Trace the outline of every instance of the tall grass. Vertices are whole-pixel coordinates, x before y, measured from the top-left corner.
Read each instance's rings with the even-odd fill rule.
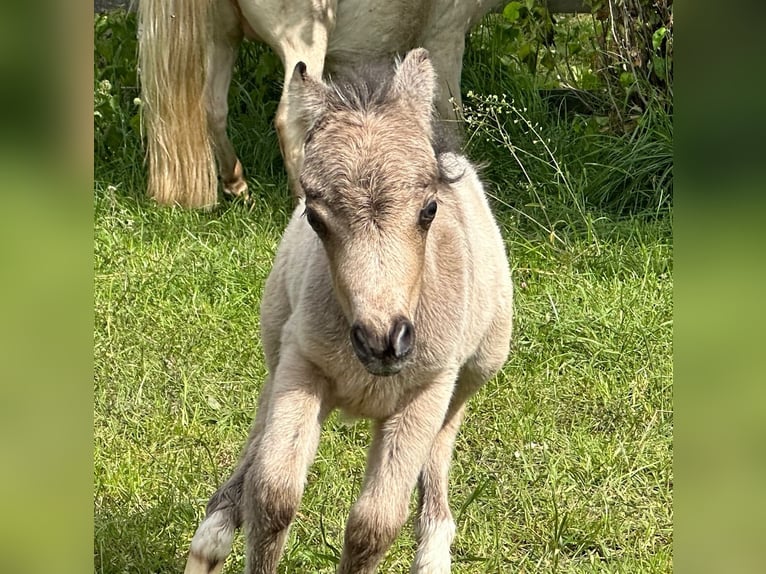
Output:
[[[453,549],[455,573],[554,572],[672,572],[672,122],[667,106],[651,105],[632,123],[616,123],[609,113],[579,114],[550,101],[537,88],[552,87],[550,74],[533,74],[499,42],[491,17],[470,43],[465,56],[466,152],[479,163],[511,259],[516,290],[514,347],[507,366],[474,397],[458,439],[451,476],[450,501],[459,527]],[[95,135],[95,304],[94,569],[101,573],[182,571],[188,544],[209,496],[233,468],[247,433],[265,370],[258,334],[259,298],[291,206],[272,121],[281,73],[272,53],[249,45],[240,56],[231,95],[230,133],[243,162],[255,201],[251,206],[229,201],[208,214],[154,206],[145,196],[143,153],[135,120],[141,108],[134,80],[133,17],[113,14],[96,20]],[[364,420],[350,426],[333,416],[329,419],[279,571],[331,573],[340,555],[345,519],[362,482],[369,431]],[[407,525],[388,554],[380,572],[407,573],[413,554],[413,531]],[[243,569],[242,540],[237,538],[226,572]],[[569,61],[581,78],[587,77],[586,53]],[[608,109],[608,94],[593,91]]]

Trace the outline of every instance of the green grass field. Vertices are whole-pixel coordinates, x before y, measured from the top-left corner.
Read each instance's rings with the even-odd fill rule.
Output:
[[[510,65],[500,66],[481,50],[468,48],[463,86],[467,107],[466,153],[480,165],[506,243],[516,288],[514,344],[507,366],[473,398],[454,453],[450,496],[457,527],[453,559],[453,573],[558,572],[672,572],[672,122],[660,106],[645,111],[630,130],[609,129],[604,118],[558,113],[541,99],[530,76]],[[96,18],[95,288],[94,569],[100,574],[182,572],[189,543],[208,498],[232,470],[247,434],[265,371],[258,330],[260,296],[291,206],[271,119],[280,88],[273,58],[251,47],[241,57],[232,93],[231,136],[245,166],[254,199],[252,207],[229,201],[208,214],[158,207],[144,197],[143,153],[137,133],[133,19]],[[334,415],[326,423],[316,460],[279,571],[332,573],[340,552],[345,518],[361,484],[369,435],[365,420],[349,425]],[[379,572],[408,573],[415,546],[410,523],[387,554]],[[242,539],[238,537],[224,572],[243,570]]]

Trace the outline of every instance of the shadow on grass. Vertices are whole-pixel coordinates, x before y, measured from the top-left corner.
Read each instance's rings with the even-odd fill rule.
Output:
[[[126,512],[127,503],[119,501],[108,501],[97,510],[94,517],[94,566],[96,574],[121,574],[127,572],[158,573],[177,573],[183,571],[192,531],[198,522],[197,504],[166,499],[155,501],[140,512]],[[178,526],[187,525],[188,531]]]

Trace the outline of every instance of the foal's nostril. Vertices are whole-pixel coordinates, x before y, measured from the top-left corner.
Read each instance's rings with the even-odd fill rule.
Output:
[[[358,357],[363,360],[368,360],[371,355],[371,350],[368,341],[366,332],[360,323],[356,323],[352,326],[350,335],[353,348]]]
[[[402,317],[396,320],[391,330],[389,337],[389,345],[395,359],[401,359],[409,355],[413,348],[415,332],[412,323],[407,319]]]

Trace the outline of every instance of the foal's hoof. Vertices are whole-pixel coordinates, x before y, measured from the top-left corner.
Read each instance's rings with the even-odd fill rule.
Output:
[[[193,552],[190,552],[184,572],[184,574],[220,574],[224,564],[223,560],[216,563],[211,563],[209,562],[201,556]]]

